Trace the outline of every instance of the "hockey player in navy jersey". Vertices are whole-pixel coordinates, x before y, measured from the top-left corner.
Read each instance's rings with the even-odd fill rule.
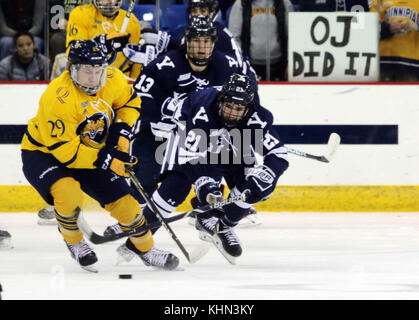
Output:
[[[174,105],[169,102],[171,98],[184,98],[190,93],[212,86],[221,87],[231,74],[237,73],[248,75],[257,98],[257,83],[255,75],[249,68],[247,64],[240,65],[235,58],[214,49],[217,39],[216,30],[210,18],[205,16],[193,16],[190,21],[185,31],[185,44],[178,48],[160,56],[147,66],[136,81],[134,87],[142,101],[141,126],[139,134],[135,138],[133,145],[133,154],[141,159],[135,169],[137,178],[141,181],[146,191],[150,194],[156,190],[161,167],[156,156],[156,150],[162,142],[161,139],[156,141],[156,136],[160,135],[160,130],[155,130],[163,115],[168,116],[172,115]],[[107,228],[108,232],[119,231],[118,224]]]
[[[188,0],[187,13],[189,20],[194,16],[201,15],[209,16],[212,21],[217,33],[217,41],[215,49],[226,53],[231,56],[235,57],[235,59],[239,62],[240,66],[244,61],[240,47],[235,41],[233,36],[226,26],[220,22],[215,20],[217,13],[219,9],[219,4],[217,0]]]
[[[212,212],[198,214],[196,221],[196,227],[200,232],[201,239],[211,241],[227,259],[230,263],[235,264],[235,258],[241,255],[242,249],[240,242],[233,229],[243,217],[252,204],[268,199],[274,190],[279,178],[288,167],[287,152],[273,127],[273,115],[254,98],[255,93],[249,77],[244,75],[232,74],[223,86],[221,92],[215,88],[209,88],[191,93],[186,99],[172,103],[177,107],[171,120],[176,126],[171,133],[167,149],[167,160],[163,165],[165,170],[160,188],[152,194],[152,199],[162,214],[166,217],[184,201],[193,184],[200,206],[223,198],[220,186],[222,178],[229,178],[231,195],[247,194],[246,200],[224,206],[224,215],[220,218],[214,217]],[[151,210],[147,205],[143,212],[151,214]],[[256,153],[262,158],[257,162]]]

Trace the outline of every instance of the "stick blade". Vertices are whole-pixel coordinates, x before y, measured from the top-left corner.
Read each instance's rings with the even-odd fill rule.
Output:
[[[211,244],[207,242],[202,242],[204,243],[199,244],[194,250],[189,253],[189,262],[192,264],[196,263],[198,261],[204,257],[209,251],[212,245]]]
[[[336,133],[331,133],[331,134],[328,141],[328,147],[326,155],[323,157],[328,161],[323,161],[326,162],[330,162],[331,159],[335,153],[341,141],[341,137]]]

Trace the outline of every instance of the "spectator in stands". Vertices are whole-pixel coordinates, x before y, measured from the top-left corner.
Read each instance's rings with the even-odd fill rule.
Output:
[[[93,1],[91,0],[50,0],[49,4],[51,9],[50,29],[49,52],[49,58],[53,61],[58,54],[66,53],[66,38],[68,21],[70,12],[76,7],[80,5],[89,4]],[[65,14],[62,16],[58,16],[63,13]],[[58,5],[61,8],[57,8]]]
[[[66,70],[67,59],[66,50],[66,40],[68,20],[71,11],[77,6],[82,5],[91,4],[93,0],[50,0],[49,4],[51,9],[49,49],[49,57],[53,64],[51,71],[51,80],[57,78],[60,74]],[[61,14],[64,13],[62,17],[58,15]],[[57,8],[58,5],[61,8]]]
[[[299,11],[324,12],[347,11],[358,11],[369,12],[369,0],[300,0],[299,7]]]
[[[0,60],[9,55],[13,54],[13,38],[20,30],[27,30],[34,36],[35,46],[43,53],[43,43],[42,36],[44,19],[44,15],[46,10],[45,5],[46,1],[42,0],[32,0],[34,1],[20,0],[8,1],[0,0]]]
[[[382,2],[381,6],[378,5],[379,1],[373,0],[371,11],[378,12],[381,24],[380,45],[380,79],[383,81],[419,81],[419,34],[418,30],[419,4],[419,0],[404,0],[403,4],[397,5],[397,1],[389,2]]]
[[[270,80],[279,81],[286,80],[287,54],[288,39],[287,38],[288,12],[293,11],[293,6],[289,0],[282,0],[278,1],[270,0],[237,0],[234,4],[230,13],[229,22],[229,28],[235,39],[241,47],[244,57],[249,59],[251,66],[255,69],[259,80]],[[266,73],[268,66],[268,61],[270,61],[269,65],[270,73]]]
[[[0,61],[0,80],[19,81],[47,80],[49,71],[49,59],[43,55],[39,53],[35,46],[33,35],[27,31],[21,31],[16,34],[13,40],[15,50],[14,54],[6,57]]]

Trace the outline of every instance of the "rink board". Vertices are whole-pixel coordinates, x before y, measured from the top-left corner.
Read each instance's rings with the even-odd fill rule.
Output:
[[[415,211],[419,211],[419,171],[417,167],[419,160],[419,136],[417,132],[416,123],[419,118],[419,105],[416,100],[419,95],[419,84],[398,85],[380,84],[280,84],[262,84],[259,91],[262,104],[273,113],[278,132],[288,147],[319,155],[326,151],[327,136],[333,131],[341,135],[342,143],[334,157],[330,163],[322,163],[289,154],[290,167],[279,180],[277,188],[270,200],[257,205],[258,210],[269,211]],[[36,211],[44,206],[43,201],[29,185],[22,172],[19,145],[5,142],[0,143],[0,211],[7,212]],[[38,101],[47,84],[0,84],[0,133],[8,126],[25,125],[28,119],[35,115]],[[97,209],[97,204],[87,197],[85,210]],[[185,210],[189,207],[183,204],[178,210]]]
[[[393,212],[419,212],[419,186],[278,186],[269,200],[255,205],[258,211],[274,212]],[[36,191],[30,186],[0,186],[0,212],[36,212],[46,206],[45,203]],[[83,211],[98,211],[100,205],[94,200],[88,196],[85,196]],[[183,211],[192,210],[189,199],[194,195],[192,191],[182,205],[176,211]]]

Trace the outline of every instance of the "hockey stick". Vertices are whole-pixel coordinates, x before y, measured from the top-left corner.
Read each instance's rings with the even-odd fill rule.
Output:
[[[120,32],[123,33],[125,33],[128,26],[129,20],[133,9],[136,2],[136,0],[131,0],[130,4],[128,8],[126,16],[124,18],[121,28]],[[130,58],[132,57],[133,53],[131,53],[129,58],[125,58],[124,62],[123,62],[119,68],[121,71],[129,61]]]
[[[187,251],[165,219],[157,207],[145,191],[136,176],[131,166],[126,166],[126,170],[129,174],[132,182],[138,191],[145,200],[150,208],[164,227],[174,241],[187,259],[190,264],[195,263],[200,259],[208,252],[210,247],[208,243],[203,243],[197,247],[194,251],[190,252]]]
[[[162,224],[158,221],[140,227],[132,230],[122,232],[117,234],[107,235],[101,235],[94,232],[90,227],[86,221],[81,213],[78,216],[77,223],[79,227],[83,234],[85,234],[89,241],[95,244],[101,244],[117,240],[149,229],[150,230],[155,229],[161,227]],[[166,223],[171,223],[182,219],[186,217],[191,217],[204,212],[223,207],[223,206],[239,201],[245,201],[245,195],[239,195],[220,201],[216,202],[212,204],[208,204],[194,209],[165,219]]]
[[[336,151],[340,143],[341,138],[340,137],[337,133],[332,133],[329,137],[327,148],[327,150],[325,154],[320,156],[316,155],[313,155],[305,152],[290,148],[286,147],[287,152],[293,154],[303,157],[315,160],[322,162],[329,163],[332,157]]]
[[[126,16],[124,18],[120,31],[122,33],[126,32],[126,28],[127,29],[130,17],[131,14],[135,4],[136,0],[131,0],[130,4],[128,8]]]

